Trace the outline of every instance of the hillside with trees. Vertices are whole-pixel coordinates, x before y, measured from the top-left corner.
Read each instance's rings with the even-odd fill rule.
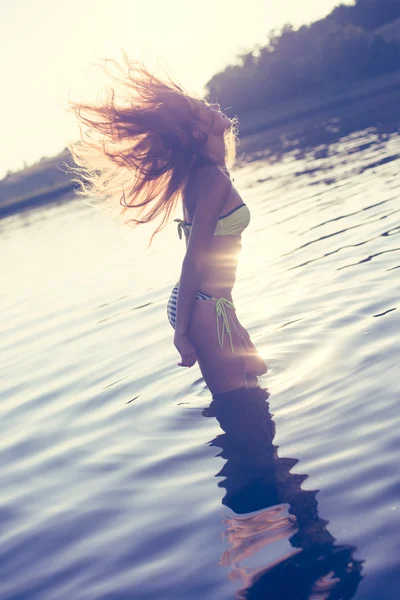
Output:
[[[222,71],[213,76],[207,85],[208,95],[213,101],[217,100],[223,107],[230,107],[230,114],[240,114],[323,91],[346,89],[352,83],[392,72],[400,69],[400,42],[385,39],[377,30],[400,17],[400,0],[356,0],[354,5],[338,5],[327,17],[309,25],[296,29],[291,25],[285,25],[280,32],[271,32],[266,46],[259,46],[237,58],[239,63],[229,65]]]

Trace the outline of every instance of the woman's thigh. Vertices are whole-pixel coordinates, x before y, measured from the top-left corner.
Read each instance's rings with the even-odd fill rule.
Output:
[[[206,383],[212,394],[224,393],[246,385],[245,361],[241,350],[241,341],[231,316],[231,309],[226,309],[231,328],[232,344],[236,352],[232,352],[229,336],[225,330],[223,348],[219,345],[217,332],[216,317],[216,302],[212,300],[196,300],[192,315],[189,336],[196,348],[199,366]]]

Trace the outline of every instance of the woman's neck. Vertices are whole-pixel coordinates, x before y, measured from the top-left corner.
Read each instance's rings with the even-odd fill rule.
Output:
[[[226,169],[225,158],[225,141],[223,135],[211,135],[207,144],[207,150],[212,158],[216,160],[218,165],[225,169]]]

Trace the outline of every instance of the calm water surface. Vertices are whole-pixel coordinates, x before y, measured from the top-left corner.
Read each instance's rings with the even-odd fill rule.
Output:
[[[237,598],[293,600],[358,599],[397,600],[400,594],[399,543],[400,509],[399,435],[400,359],[400,216],[398,162],[400,139],[396,134],[383,139],[370,130],[353,134],[321,152],[315,149],[299,158],[289,154],[273,165],[260,157],[235,171],[235,184],[253,213],[251,223],[243,236],[243,249],[234,296],[237,310],[270,370],[259,383],[269,391],[268,404],[261,393],[210,406],[211,398],[198,369],[180,369],[165,308],[171,287],[179,276],[183,247],[172,224],[146,253],[146,233],[120,228],[80,200],[25,212],[0,221],[1,281],[1,492],[0,599],[5,600],[230,600]]]

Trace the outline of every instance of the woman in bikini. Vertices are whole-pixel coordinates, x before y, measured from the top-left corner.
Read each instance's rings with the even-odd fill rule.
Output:
[[[84,181],[75,179],[80,186],[78,194],[93,202],[122,205],[121,215],[131,216],[127,223],[137,225],[159,218],[160,222],[150,239],[166,225],[177,204],[181,204],[184,219],[177,219],[180,237],[185,236],[186,250],[179,281],[173,289],[167,307],[168,318],[174,330],[174,344],[181,357],[180,367],[191,367],[197,362],[207,385],[213,396],[247,386],[248,379],[266,372],[267,366],[258,353],[247,331],[239,322],[232,299],[232,290],[235,282],[237,263],[241,247],[241,234],[250,221],[250,212],[232,183],[228,168],[234,161],[236,145],[236,120],[226,117],[218,106],[188,93],[173,81],[158,79],[139,64],[131,61],[123,54],[129,70],[122,83],[129,100],[129,106],[117,106],[114,90],[110,99],[102,106],[71,103],[77,118],[90,129],[79,141],[68,145],[77,166],[72,171],[84,176]]]

